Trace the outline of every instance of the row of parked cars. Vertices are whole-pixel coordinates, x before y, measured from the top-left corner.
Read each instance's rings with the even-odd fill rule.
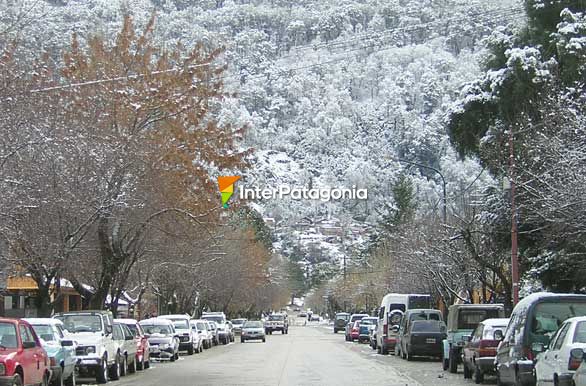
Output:
[[[422,295],[388,294],[383,300],[377,315],[337,313],[334,322],[334,333],[344,330],[346,341],[367,342],[382,355],[390,352],[406,360],[411,360],[417,356],[434,357],[440,359],[444,370],[455,374],[462,367],[464,377],[472,379],[476,383],[482,383],[486,375],[496,376],[497,385],[534,386],[550,385],[559,386],[586,386],[586,295],[569,294],[537,293],[528,296],[518,303],[509,318],[505,318],[505,310],[503,304],[459,304],[449,307],[446,322],[441,311],[430,307],[422,308],[410,308],[409,297]]]
[[[95,378],[98,383],[106,383],[110,380],[116,380],[125,375],[149,368],[152,359],[178,360],[180,350],[192,355],[219,344],[226,344],[235,340],[235,330],[240,331],[243,337],[247,334],[247,322],[235,328],[222,312],[203,313],[201,319],[194,320],[188,315],[166,315],[139,321],[132,319],[114,319],[109,311],[77,311],[56,314],[51,318],[19,319],[0,318],[0,385],[20,386],[25,385],[76,385],[78,376]]]

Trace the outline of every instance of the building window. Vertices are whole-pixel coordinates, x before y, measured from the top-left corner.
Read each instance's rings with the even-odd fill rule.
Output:
[[[5,296],[4,299],[4,308],[5,310],[9,310],[13,308],[12,306],[13,304],[13,296]]]
[[[69,295],[69,311],[75,311],[80,310],[79,305],[79,296],[75,295]]]

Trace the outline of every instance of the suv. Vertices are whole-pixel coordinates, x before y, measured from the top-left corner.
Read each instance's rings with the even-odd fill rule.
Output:
[[[264,325],[266,335],[267,334],[272,334],[273,331],[281,331],[282,334],[288,334],[288,320],[287,315],[283,314],[270,314],[268,318]]]
[[[193,331],[190,327],[190,316],[186,314],[182,315],[179,314],[175,315],[162,315],[158,318],[171,320],[174,326],[180,342],[179,347],[179,351],[187,351],[188,355],[193,355],[195,351],[199,351],[199,337],[197,333]]]
[[[350,318],[350,314],[345,312],[340,312],[342,313],[338,313],[335,315],[334,328],[334,333],[337,333],[338,331],[345,330],[346,325],[348,322]]]
[[[121,360],[117,345],[113,338],[113,320],[112,313],[108,311],[74,311],[68,312],[58,313],[53,317],[63,322],[64,327],[77,343],[76,352],[76,356],[78,368],[81,374],[93,374],[98,383],[106,383],[110,378],[116,380],[120,378],[121,370],[120,364]]]
[[[227,320],[224,312],[203,312],[201,319],[215,322],[216,326],[217,334],[217,341],[223,344],[228,344],[232,339],[232,333],[229,328],[227,324]]]
[[[457,373],[458,364],[462,361],[462,350],[469,338],[468,338],[482,321],[491,318],[503,318],[505,313],[503,304],[456,304],[449,307],[447,330],[447,337],[443,342],[443,356],[442,361],[444,370],[448,370],[452,373]]]

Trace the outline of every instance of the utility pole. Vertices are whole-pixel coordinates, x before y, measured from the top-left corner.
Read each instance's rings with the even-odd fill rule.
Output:
[[[518,252],[518,242],[517,237],[518,233],[517,226],[517,218],[515,198],[515,175],[514,144],[514,137],[512,124],[509,131],[509,148],[510,152],[509,157],[509,168],[510,190],[511,214],[511,268],[512,284],[513,306],[517,305],[519,301],[519,275]]]

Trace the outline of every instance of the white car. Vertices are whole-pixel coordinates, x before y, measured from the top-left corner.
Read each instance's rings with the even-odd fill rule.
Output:
[[[222,312],[204,312],[200,318],[208,321],[215,322],[217,331],[217,339],[218,343],[227,344],[233,340],[232,333],[227,322],[226,315]]]
[[[198,320],[190,320],[190,325],[193,333],[197,335],[197,337],[199,344],[199,352],[201,352],[205,349],[211,347],[212,336],[210,331],[208,331],[208,326],[206,321]]]
[[[586,317],[582,316],[568,319],[561,325],[550,341],[549,348],[544,351],[544,345],[536,342],[533,346],[533,352],[541,352],[536,359],[535,371],[537,384],[538,386],[547,384],[562,385],[572,385],[574,373],[582,363],[583,351],[586,347]],[[537,319],[534,323],[540,323]],[[535,328],[539,331],[539,325]]]
[[[199,335],[193,331],[190,325],[190,316],[186,314],[179,314],[175,315],[162,315],[158,317],[172,321],[180,342],[179,349],[181,351],[187,351],[188,355],[192,355],[196,352],[201,352],[201,344],[199,340]]]

